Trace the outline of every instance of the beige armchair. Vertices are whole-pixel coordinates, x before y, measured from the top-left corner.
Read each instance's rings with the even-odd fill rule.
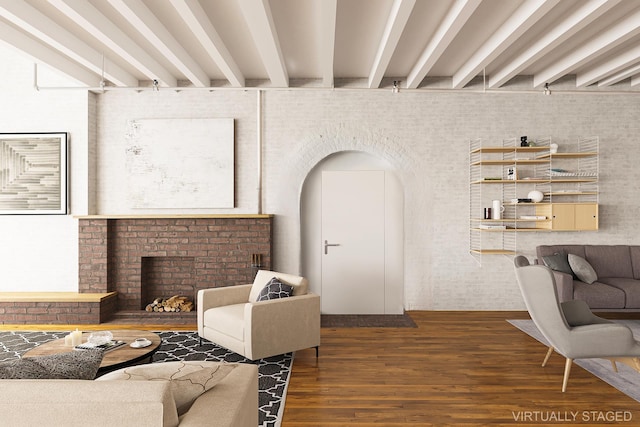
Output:
[[[197,297],[197,316],[198,332],[201,342],[203,338],[220,345],[249,359],[254,360],[308,348],[315,347],[317,358],[320,341],[320,295],[308,292],[308,280],[303,277],[266,270],[258,270],[253,284],[199,290]],[[293,295],[288,297],[258,301],[258,295],[274,276],[283,284],[293,286]]]

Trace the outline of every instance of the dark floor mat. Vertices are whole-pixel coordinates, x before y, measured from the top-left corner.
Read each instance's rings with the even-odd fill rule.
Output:
[[[323,314],[321,317],[321,327],[329,328],[350,327],[393,327],[397,328],[406,327],[418,327],[415,323],[407,314],[395,315],[335,315]]]

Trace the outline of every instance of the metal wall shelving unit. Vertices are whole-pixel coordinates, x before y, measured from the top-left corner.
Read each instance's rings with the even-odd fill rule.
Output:
[[[501,145],[488,145],[481,138],[469,141],[469,169],[470,187],[469,208],[470,212],[469,237],[470,253],[480,262],[482,255],[501,255],[514,256],[517,251],[517,233],[522,232],[545,232],[557,230],[597,230],[598,181],[598,137],[579,139],[575,145],[565,144],[552,153],[552,138],[537,139],[529,146],[521,146],[519,138],[504,139]],[[492,207],[492,200],[499,200],[504,209],[500,219],[487,219],[483,217],[483,208]],[[526,201],[528,195],[533,189],[542,192],[542,200],[536,203]],[[569,215],[573,215],[573,222],[564,219]]]

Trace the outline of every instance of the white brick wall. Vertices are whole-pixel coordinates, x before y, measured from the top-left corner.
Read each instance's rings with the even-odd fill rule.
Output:
[[[522,233],[518,235],[519,249],[531,258],[538,243],[640,243],[637,230],[640,201],[636,189],[640,174],[637,165],[640,158],[640,97],[636,95],[493,94],[431,93],[345,90],[323,91],[312,90],[266,91],[263,96],[264,187],[262,212],[275,214],[275,264],[277,268],[294,272],[299,269],[300,249],[299,207],[302,184],[307,173],[327,155],[342,150],[361,150],[384,158],[396,168],[405,190],[405,304],[407,309],[524,309],[515,283],[511,259],[504,257],[484,257],[480,267],[468,251],[468,139],[479,137],[497,142],[505,138],[526,135],[532,138],[549,136],[559,141],[594,135],[600,136],[600,203],[600,232]],[[238,90],[161,92],[112,91],[95,97],[97,121],[95,147],[90,144],[89,153],[96,153],[95,185],[86,183],[91,178],[74,176],[73,180],[82,180],[84,188],[96,186],[94,213],[136,213],[126,205],[124,165],[124,138],[127,120],[145,118],[229,117],[236,118],[236,207],[232,212],[253,213],[257,211],[256,149],[256,92]],[[52,245],[53,236],[33,237],[27,242],[16,237],[16,246],[24,249],[30,244]],[[49,93],[38,102],[52,103],[56,111],[66,105],[65,96],[53,99]],[[47,119],[38,114],[30,117],[30,127],[46,127]],[[75,133],[86,131],[57,118],[55,123]],[[6,114],[22,101],[12,99],[11,106],[2,98],[0,108]],[[5,250],[3,257],[9,263],[16,261],[12,251]],[[70,111],[72,122],[87,112]],[[68,257],[68,268],[74,268],[73,260]],[[184,212],[177,206],[174,213]]]
[[[288,271],[298,271],[300,258],[299,203],[302,184],[309,171],[326,156],[341,150],[361,150],[384,158],[395,166],[405,188],[405,297],[407,309],[523,309],[515,283],[510,259],[505,257],[484,257],[482,267],[468,254],[468,139],[478,137],[498,142],[507,137],[526,135],[532,138],[549,136],[559,141],[597,134],[601,141],[601,228],[600,232],[564,233],[521,233],[518,237],[520,249],[531,257],[536,244],[549,242],[640,243],[634,233],[638,203],[632,184],[639,176],[634,165],[638,157],[638,96],[606,96],[519,94],[484,94],[388,92],[292,90],[265,92],[263,96],[264,178],[264,212],[276,214],[276,267]],[[174,94],[162,91],[158,94],[125,92],[100,97],[99,136],[100,153],[110,152],[121,143],[122,125],[129,118],[147,117],[236,116],[239,128],[248,130],[237,134],[237,176],[239,197],[236,211],[254,212],[256,207],[253,169],[255,165],[255,94],[251,92],[190,93]],[[115,195],[107,193],[102,179],[101,208],[107,207]],[[122,162],[121,157],[100,156],[100,163]],[[119,206],[106,212],[122,210]]]
[[[33,63],[13,51],[0,47],[0,133],[25,132],[70,132],[69,156],[70,174],[70,193],[71,215],[87,213],[87,172],[88,96],[86,91],[34,91],[33,86]],[[0,215],[0,291],[77,291],[78,262],[77,221],[70,215]],[[42,80],[55,85],[75,84],[40,67],[39,74]]]
[[[308,170],[326,155],[339,150],[358,149],[383,156],[400,169],[398,173],[405,186],[405,232],[406,236],[405,265],[405,297],[407,309],[523,309],[514,281],[511,260],[505,257],[484,257],[481,268],[468,253],[468,138],[480,137],[500,142],[503,138],[524,135],[535,137],[551,136],[558,140],[571,140],[579,136],[599,135],[601,142],[601,230],[597,232],[567,233],[521,233],[518,237],[520,250],[532,257],[537,244],[551,242],[577,242],[612,243],[640,241],[634,232],[635,216],[639,202],[632,194],[632,183],[639,177],[633,166],[640,153],[636,150],[639,97],[635,96],[553,96],[510,94],[468,94],[402,93],[395,95],[383,92],[307,92],[303,97],[297,92],[267,92],[265,114],[267,163],[272,165],[266,181],[270,191],[265,210],[279,214],[277,254],[289,254],[278,259],[289,268],[296,268],[298,245],[296,203],[302,180]],[[274,172],[273,163],[280,165]]]

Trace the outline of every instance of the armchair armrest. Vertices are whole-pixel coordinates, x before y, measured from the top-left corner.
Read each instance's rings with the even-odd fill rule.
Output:
[[[571,300],[560,303],[560,304],[568,324],[572,327],[592,324],[605,323],[612,323],[609,320],[596,316],[590,309],[586,302],[581,300]]]
[[[247,347],[252,349],[252,353],[249,357],[253,360],[265,357],[265,355],[280,354],[320,345],[320,295],[311,293],[303,295],[246,304],[244,316],[245,322],[245,340],[248,340]]]
[[[573,298],[573,276],[569,274],[553,270],[552,270],[555,280],[558,294],[559,302],[563,302],[575,299]]]
[[[240,285],[199,290],[197,296],[197,305],[199,309],[206,310],[210,308],[235,304],[244,303],[248,301],[249,294],[252,284],[247,284],[245,285]]]
[[[631,330],[626,326],[615,323],[608,323],[606,324],[594,324],[574,327],[568,336],[567,342],[562,344],[567,348],[558,351],[566,357],[571,358],[596,358],[619,357],[636,357],[640,356],[640,344],[635,339]]]
[[[197,323],[198,329],[202,337],[203,323],[203,316],[205,311],[211,308],[229,305],[245,303],[248,301],[249,295],[252,285],[247,283],[246,285],[242,285],[214,288],[203,289],[198,291],[197,296]]]

